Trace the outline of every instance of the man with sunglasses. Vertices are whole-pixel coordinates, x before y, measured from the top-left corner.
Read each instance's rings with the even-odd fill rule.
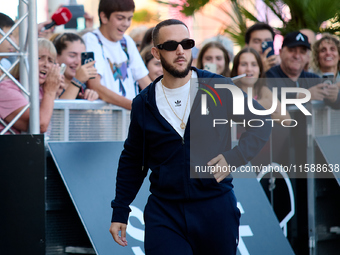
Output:
[[[91,32],[86,33],[83,37],[88,52],[94,52],[95,62],[95,66],[99,74],[96,78],[88,80],[87,84],[89,88],[94,90],[99,94],[99,98],[107,102],[130,110],[133,98],[138,94],[140,89],[143,89],[152,82],[148,76],[148,72],[132,38],[125,34],[126,30],[130,27],[135,7],[134,0],[100,0],[98,10],[100,24],[99,28]]]
[[[199,78],[204,84],[217,78],[224,84],[233,84],[229,78],[191,67],[192,59],[191,49],[196,43],[190,38],[187,26],[179,20],[170,19],[160,22],[154,29],[152,55],[161,61],[164,75],[159,77],[138,95],[133,101],[129,134],[119,161],[116,183],[116,196],[111,205],[113,209],[112,222],[110,231],[115,241],[122,246],[127,246],[126,233],[127,222],[130,210],[129,206],[135,197],[149,169],[151,169],[150,182],[150,195],[144,212],[145,228],[145,255],[204,255],[208,254],[221,255],[235,255],[238,241],[238,232],[240,212],[236,206],[236,199],[232,189],[232,178],[228,177],[229,171],[216,171],[197,176],[192,172],[193,164],[200,164],[218,167],[239,166],[244,164],[258,153],[269,137],[271,127],[267,124],[260,128],[247,127],[247,135],[240,137],[240,145],[231,149],[231,129],[227,126],[214,130],[211,122],[213,114],[202,116],[200,110],[203,104],[200,100],[205,93],[194,79]],[[232,104],[230,90],[216,89],[220,94],[220,98],[231,116]],[[245,105],[246,114],[241,117],[233,116],[238,121],[256,118]],[[255,116],[259,119],[270,118],[269,116]],[[254,107],[258,109],[264,109],[255,102]],[[212,99],[206,105],[212,108]]]

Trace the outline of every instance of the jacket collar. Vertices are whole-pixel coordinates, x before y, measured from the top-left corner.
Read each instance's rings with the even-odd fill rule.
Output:
[[[156,85],[163,77],[163,75],[162,75],[157,78],[145,89],[141,92],[141,96],[142,96],[146,103],[157,109],[156,104],[156,95],[155,91]],[[195,67],[191,67],[191,70],[195,71],[197,74],[198,78],[204,78],[202,77],[208,78],[212,78],[217,77],[217,75],[200,69],[198,69]]]

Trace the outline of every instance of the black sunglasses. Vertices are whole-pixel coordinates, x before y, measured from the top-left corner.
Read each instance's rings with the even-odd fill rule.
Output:
[[[195,45],[195,41],[192,39],[185,39],[180,42],[174,41],[168,41],[162,44],[158,44],[156,47],[161,50],[163,49],[167,51],[172,51],[176,50],[179,44],[183,47],[184,50],[190,49],[194,47]]]

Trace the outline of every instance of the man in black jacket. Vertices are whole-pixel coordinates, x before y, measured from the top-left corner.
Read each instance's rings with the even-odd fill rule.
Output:
[[[213,128],[214,120],[223,118],[230,123],[232,119],[239,122],[260,119],[264,122],[270,116],[255,116],[244,103],[244,115],[234,115],[233,100],[232,93],[227,89],[213,89],[211,82],[217,79],[219,84],[232,84],[230,79],[191,67],[192,58],[191,49],[195,42],[190,38],[187,26],[179,20],[170,19],[159,23],[153,31],[153,44],[152,53],[154,57],[161,60],[165,76],[159,77],[136,97],[133,101],[129,131],[119,163],[116,186],[116,196],[111,205],[113,209],[112,222],[110,231],[115,241],[122,246],[127,246],[126,231],[128,217],[130,210],[129,206],[135,197],[147,173],[147,169],[151,169],[150,182],[151,193],[144,211],[145,227],[145,251],[147,255],[211,254],[218,255],[236,255],[240,212],[236,206],[236,199],[233,191],[232,179],[229,175],[228,167],[234,168],[245,164],[259,152],[270,136],[271,125],[267,122],[261,127],[248,127],[238,146],[231,148],[231,127],[226,125]],[[215,99],[209,98],[206,103],[210,113],[202,114],[201,96],[205,94],[206,88],[212,88],[219,100],[219,109],[226,109],[221,112],[215,112]],[[214,167],[207,175],[195,172],[197,166]],[[254,101],[254,108],[264,109]],[[196,77],[200,80],[199,84],[193,81]]]

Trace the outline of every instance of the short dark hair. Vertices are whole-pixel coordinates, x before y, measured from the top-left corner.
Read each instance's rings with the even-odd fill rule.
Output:
[[[167,19],[157,24],[155,28],[153,29],[152,36],[154,46],[157,46],[159,43],[159,32],[160,28],[167,26],[174,25],[183,25],[187,28],[186,24],[179,20],[175,19]]]
[[[53,40],[53,43],[56,49],[58,55],[61,55],[62,51],[67,48],[67,46],[66,42],[70,42],[79,41],[83,44],[85,45],[84,41],[83,40],[78,34],[72,33],[63,33],[59,35]]]
[[[122,12],[133,11],[133,13],[135,9],[135,5],[133,0],[100,0],[98,9],[98,13],[100,22],[100,26],[102,23],[100,16],[100,14],[102,11],[109,20],[111,14],[114,12]]]
[[[247,29],[245,36],[245,43],[248,44],[249,44],[250,41],[251,35],[254,31],[263,30],[269,30],[272,35],[273,40],[275,36],[275,33],[273,29],[270,25],[266,24],[267,23],[259,22],[261,23],[256,23]]]
[[[9,27],[12,27],[15,23],[10,17],[3,13],[0,13],[0,27],[1,29]]]

